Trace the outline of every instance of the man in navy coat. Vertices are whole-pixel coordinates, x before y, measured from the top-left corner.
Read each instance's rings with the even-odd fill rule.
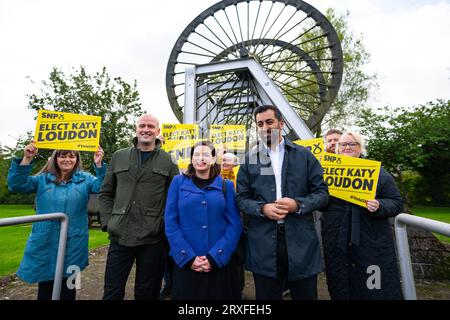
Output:
[[[239,209],[249,217],[246,268],[253,272],[257,300],[277,300],[282,299],[283,288],[289,288],[293,299],[317,299],[317,274],[322,271],[322,262],[319,243],[314,224],[312,212],[324,208],[328,201],[328,189],[323,179],[323,169],[313,154],[306,149],[293,143],[281,134],[284,124],[280,111],[275,106],[265,105],[255,109],[255,116],[260,142],[246,154],[245,163],[240,166],[237,181],[237,200]]]

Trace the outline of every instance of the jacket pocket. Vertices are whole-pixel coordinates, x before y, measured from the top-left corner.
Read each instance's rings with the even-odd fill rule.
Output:
[[[153,237],[161,235],[163,231],[163,214],[161,209],[150,208],[146,207],[145,209],[144,207],[144,214],[143,218],[144,226],[147,235]]]
[[[156,167],[152,169],[152,172],[163,176],[168,177],[170,173],[168,172],[170,171],[159,168]]]
[[[108,233],[112,234],[117,236],[120,235],[120,231],[123,226],[125,220],[127,216],[127,210],[126,206],[121,208],[114,208],[109,219],[107,223],[107,229]]]

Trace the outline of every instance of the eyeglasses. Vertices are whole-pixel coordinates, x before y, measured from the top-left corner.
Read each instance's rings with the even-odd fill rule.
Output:
[[[343,142],[345,143],[338,143],[338,146],[341,148],[345,149],[347,147],[354,148],[360,145],[358,144],[360,143],[354,142],[347,143]]]

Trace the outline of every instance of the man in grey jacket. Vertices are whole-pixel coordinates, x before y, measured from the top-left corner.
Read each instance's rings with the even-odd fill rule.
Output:
[[[161,142],[156,138],[160,132],[158,119],[152,115],[146,114],[139,118],[136,125],[136,136],[133,140],[134,146],[129,148],[119,150],[114,153],[100,192],[99,199],[102,228],[109,233],[110,245],[106,263],[104,293],[103,300],[118,300],[123,299],[125,292],[125,286],[132,266],[136,261],[136,274],[134,295],[136,300],[149,299],[158,299],[164,270],[165,245],[164,224],[163,219],[165,202],[168,189],[173,177],[179,173],[178,166],[172,162],[170,155],[161,149]]]
[[[322,271],[322,262],[318,238],[315,230],[312,212],[325,207],[328,201],[328,189],[323,179],[323,169],[313,154],[306,149],[293,143],[281,135],[284,124],[280,111],[274,105],[259,106],[255,111],[255,119],[258,130],[258,134],[262,141],[246,155],[245,163],[240,166],[237,179],[237,200],[239,209],[249,218],[246,264],[247,269],[253,272],[257,300],[277,300],[282,298],[282,293],[286,283],[293,299],[317,299],[317,274]]]

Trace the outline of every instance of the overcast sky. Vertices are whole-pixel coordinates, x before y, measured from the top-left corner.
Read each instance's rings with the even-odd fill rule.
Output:
[[[120,76],[130,83],[136,78],[144,110],[157,115],[162,122],[176,122],[166,96],[165,83],[165,71],[168,57],[178,36],[193,19],[218,0],[166,0],[162,1],[138,0],[0,0],[0,144],[12,146],[18,136],[35,127],[35,112],[27,109],[26,95],[38,91],[41,80],[47,80],[52,67],[62,68],[67,73],[81,65],[86,66],[89,73],[93,74],[105,66],[111,76]],[[403,106],[412,106],[441,98],[450,100],[450,0],[306,0],[322,12],[329,7],[333,7],[338,11],[350,10],[350,26],[353,31],[364,35],[364,42],[371,55],[371,62],[367,70],[378,73],[380,89],[372,102],[374,106],[390,105]]]

